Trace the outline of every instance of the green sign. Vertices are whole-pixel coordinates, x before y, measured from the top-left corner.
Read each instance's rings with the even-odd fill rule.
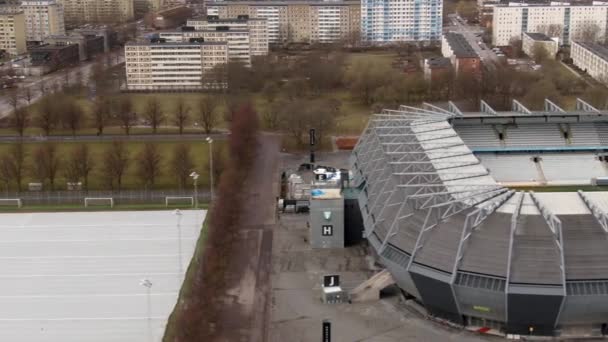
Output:
[[[489,312],[491,311],[489,307],[482,306],[476,305],[474,305],[473,308],[474,310],[482,312]]]

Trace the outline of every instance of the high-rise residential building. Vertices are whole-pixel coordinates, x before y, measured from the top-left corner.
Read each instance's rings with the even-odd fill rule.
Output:
[[[162,42],[158,40],[154,42],[144,42],[130,43],[125,46],[125,55],[127,86],[127,90],[134,91],[195,91],[211,87],[206,78],[216,66],[227,63],[228,55],[228,48],[226,42]]]
[[[569,44],[571,40],[592,40],[603,39],[606,35],[608,12],[608,4],[601,2],[585,5],[572,4],[560,2],[541,5],[521,3],[511,3],[507,5],[498,5],[494,7],[492,39],[494,45],[501,46],[507,46],[513,38],[522,39],[522,33],[527,32],[542,33],[552,38],[557,36],[560,40],[560,44]]]
[[[134,15],[137,17],[143,17],[146,13],[160,10],[163,5],[163,0],[133,0]]]
[[[216,16],[209,16],[205,18],[199,18],[189,19],[187,22],[187,27],[192,27],[195,31],[206,30],[215,30],[219,27],[226,27],[232,30],[245,30],[249,33],[250,55],[255,56],[267,55],[269,51],[269,42],[267,26],[267,19],[263,18],[250,18],[247,16],[243,16],[235,18],[229,18],[221,19]]]
[[[265,18],[267,22],[267,33],[269,43],[274,44],[288,42],[316,43],[317,42],[328,43],[351,38],[360,35],[361,6],[359,1],[349,0],[324,1],[314,0],[278,1],[273,0],[269,1],[247,1],[213,2],[207,3],[207,14],[217,16],[222,19],[244,16],[251,18]]]
[[[63,5],[54,0],[23,0],[20,7],[24,11],[25,19],[26,41],[40,42],[46,37],[52,35],[61,35],[65,34]]]
[[[570,55],[574,65],[595,79],[607,85],[608,85],[608,48],[604,46],[594,43],[588,43],[576,41],[572,41],[571,44]]]
[[[362,0],[361,3],[361,34],[364,41],[379,43],[388,42],[406,41],[413,42],[431,42],[440,40],[442,32],[442,20],[443,0]]]
[[[26,52],[26,40],[25,17],[24,13],[21,11],[13,11],[4,9],[0,9],[0,49],[4,50],[11,55],[18,55]]]
[[[65,13],[65,20],[67,25],[72,27],[90,23],[121,23],[134,19],[134,0],[58,0],[63,4]]]
[[[251,46],[249,36],[249,31],[245,29],[233,29],[226,27],[217,27],[219,28],[194,31],[185,30],[183,31],[169,31],[159,32],[159,39],[172,43],[187,42],[199,40],[206,42],[215,42],[227,44],[229,60],[239,62],[246,66],[251,66]]]

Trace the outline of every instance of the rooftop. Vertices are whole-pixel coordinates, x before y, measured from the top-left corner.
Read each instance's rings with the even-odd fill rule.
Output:
[[[591,52],[595,55],[605,60],[606,61],[608,61],[608,48],[605,46],[595,43],[590,43],[579,41],[572,42],[579,45],[583,48],[590,51]]]
[[[304,1],[300,0],[290,1],[274,1],[211,1],[206,4],[208,6],[216,6],[239,5],[262,6],[277,6],[300,5],[329,6],[338,6],[355,5],[359,5],[361,1],[347,0],[326,1],[322,0],[310,0]]]
[[[532,39],[532,40],[539,41],[552,41],[552,39],[546,35],[542,33],[528,32],[523,33]]]
[[[450,32],[443,34],[446,40],[450,46],[453,52],[456,57],[461,58],[471,58],[478,57],[477,53],[473,49],[463,35],[457,33]]]
[[[214,45],[226,45],[226,42],[206,42],[208,41],[202,42],[160,42],[140,41],[135,42],[130,42],[125,45],[130,46],[191,46]]]

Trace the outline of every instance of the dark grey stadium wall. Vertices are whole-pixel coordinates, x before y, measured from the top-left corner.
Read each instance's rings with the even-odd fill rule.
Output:
[[[359,201],[356,199],[345,199],[344,203],[345,207],[344,213],[345,219],[344,223],[345,225],[345,246],[351,246],[357,244],[363,240],[363,235],[364,229],[363,222],[362,213],[359,207]]]
[[[526,335],[530,333],[529,327],[534,328],[532,335],[540,335],[549,336],[554,334],[554,327],[564,296],[533,294],[518,294],[508,293],[508,320],[506,328],[507,333]]]
[[[424,305],[427,310],[431,315],[449,320],[459,324],[464,324],[463,318],[460,314],[449,282],[445,282],[417,272],[410,270],[410,274],[416,287],[419,292]]]

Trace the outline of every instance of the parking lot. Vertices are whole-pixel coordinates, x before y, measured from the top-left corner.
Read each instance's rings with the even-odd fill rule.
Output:
[[[187,210],[178,215],[171,211],[68,213],[0,214],[0,341],[38,342],[99,341],[159,341],[162,336],[168,315],[174,307],[185,270],[191,258],[206,211]],[[147,287],[141,285],[142,279],[148,279],[151,284],[149,295]]]

